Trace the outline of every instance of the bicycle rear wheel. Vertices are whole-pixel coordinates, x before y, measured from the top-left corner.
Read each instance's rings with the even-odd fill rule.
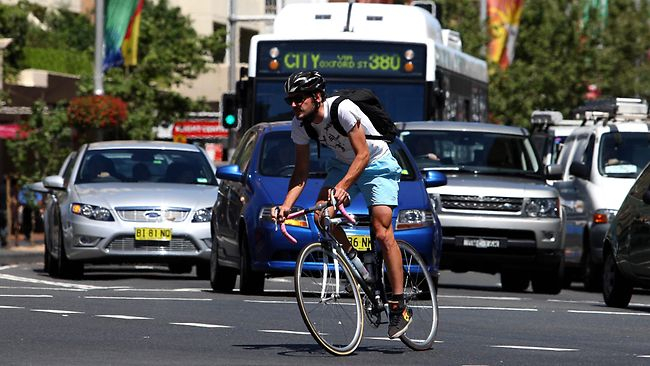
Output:
[[[295,293],[302,318],[309,331],[317,342],[330,353],[336,355],[348,355],[355,351],[361,341],[364,323],[362,302],[359,288],[354,279],[351,270],[338,254],[326,249],[319,243],[312,243],[302,249],[297,259],[294,279]]]
[[[405,241],[397,240],[402,255],[404,282],[404,303],[413,311],[412,320],[407,331],[400,337],[401,341],[413,350],[426,350],[432,348],[437,330],[438,322],[438,306],[435,285],[426,263],[417,251]],[[382,259],[382,266],[384,274],[383,279],[384,288],[389,300],[392,294],[392,287],[388,280],[385,266]]]

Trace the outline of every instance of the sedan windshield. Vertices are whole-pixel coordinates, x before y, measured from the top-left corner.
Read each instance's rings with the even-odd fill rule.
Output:
[[[198,152],[162,149],[140,149],[131,148],[123,149],[88,150],[84,156],[75,183],[142,182],[218,185],[211,167],[204,155]]]
[[[401,137],[415,158],[419,168],[423,170],[430,169],[467,171],[472,172],[490,174],[539,174],[539,164],[532,145],[525,136],[478,132],[448,130],[410,130],[402,132]]]
[[[615,132],[602,135],[601,140],[599,156],[599,170],[602,175],[613,177],[628,178],[635,178],[650,160],[650,133],[632,132]]]
[[[295,166],[295,145],[291,139],[289,130],[280,132],[273,132],[265,135],[263,144],[259,170],[262,175],[277,177],[290,177]],[[335,159],[335,153],[327,147],[323,146],[320,147],[320,159],[318,156],[318,147],[313,141],[310,145],[310,177],[319,177],[324,178],[326,175],[326,167],[329,160]],[[402,148],[403,145],[394,143],[389,145],[392,153],[402,168],[401,180],[415,180],[414,167],[410,164],[406,154]]]

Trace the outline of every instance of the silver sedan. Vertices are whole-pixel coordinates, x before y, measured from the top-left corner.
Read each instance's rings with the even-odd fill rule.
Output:
[[[204,150],[194,145],[152,141],[116,141],[85,144],[65,162],[58,175],[45,177],[42,185],[51,193],[45,214],[46,230],[45,267],[49,274],[56,277],[81,277],[86,263],[165,263],[173,273],[189,273],[195,264],[197,276],[204,278],[208,277],[211,240],[210,226],[211,212],[218,190],[213,165]]]

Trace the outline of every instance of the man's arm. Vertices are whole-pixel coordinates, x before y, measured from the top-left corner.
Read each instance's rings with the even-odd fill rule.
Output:
[[[365,136],[365,132],[361,125],[360,121],[358,121],[348,133],[351,145],[355,153],[355,157],[349,168],[347,173],[335,187],[336,190],[334,195],[337,201],[341,201],[349,198],[347,192],[350,186],[352,186],[368,165],[370,153],[369,152]]]
[[[285,198],[284,202],[280,208],[282,210],[283,216],[286,216],[302,192],[309,174],[309,162],[310,152],[308,144],[304,145],[295,144],[295,166],[289,184],[287,195]]]

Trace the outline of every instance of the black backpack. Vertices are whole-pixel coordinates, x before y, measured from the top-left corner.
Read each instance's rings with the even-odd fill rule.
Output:
[[[343,89],[335,92],[330,96],[340,96],[332,104],[330,111],[330,117],[333,125],[338,132],[343,136],[347,136],[347,134],[341,125],[338,116],[338,108],[340,103],[344,100],[348,99],[355,103],[361,110],[367,116],[381,136],[366,135],[366,139],[375,140],[383,140],[389,143],[393,142],[398,134],[398,131],[392,119],[383,108],[377,96],[370,89]],[[310,123],[302,123],[309,137],[318,142],[318,136],[316,131]]]

